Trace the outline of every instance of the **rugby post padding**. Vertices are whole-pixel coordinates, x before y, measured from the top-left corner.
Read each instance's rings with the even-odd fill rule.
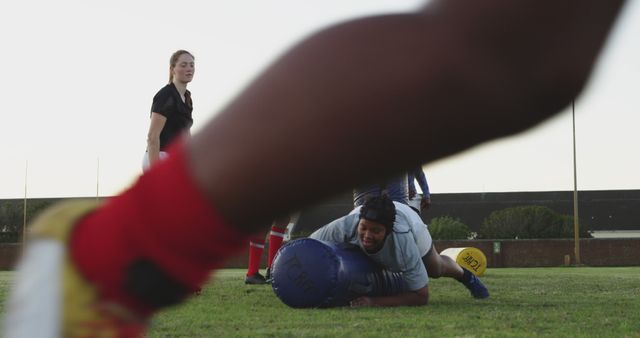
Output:
[[[461,266],[465,268],[475,275],[479,276],[483,275],[486,269],[487,263],[486,257],[481,250],[473,247],[463,247],[461,248],[449,248],[441,252],[440,255],[444,255],[450,257],[457,263]]]
[[[390,272],[379,267],[364,254],[359,247],[337,245],[327,242],[308,238],[304,238],[288,242],[280,249],[272,265],[271,273],[273,290],[284,304],[296,308],[347,306],[352,299],[363,295],[372,296],[379,296],[399,293],[405,290],[405,284],[400,274]]]

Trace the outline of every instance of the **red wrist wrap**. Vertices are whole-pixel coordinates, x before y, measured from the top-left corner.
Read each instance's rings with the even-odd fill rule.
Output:
[[[157,164],[124,193],[110,199],[100,208],[86,217],[77,225],[72,238],[72,257],[87,279],[93,282],[105,296],[134,306],[143,312],[152,310],[127,294],[123,288],[126,267],[134,260],[144,258],[154,263],[165,273],[188,290],[195,291],[207,280],[212,270],[221,267],[226,258],[245,248],[250,235],[228,226],[191,179],[187,166],[184,147],[181,143],[172,149],[167,159]]]

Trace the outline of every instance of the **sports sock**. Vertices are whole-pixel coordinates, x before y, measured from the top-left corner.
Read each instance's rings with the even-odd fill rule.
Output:
[[[464,268],[462,268],[463,272],[463,276],[459,279],[457,280],[460,281],[462,283],[468,283],[471,279],[472,273],[468,270]]]
[[[250,241],[248,269],[246,275],[251,276],[255,274],[259,271],[262,255],[264,251],[265,242],[264,235],[260,238],[256,237],[251,239]]]
[[[246,245],[250,235],[234,228],[226,223],[194,183],[188,171],[184,148],[181,143],[171,150],[168,159],[157,164],[124,193],[110,199],[101,207],[81,220],[76,226],[71,241],[71,258],[85,278],[93,284],[106,299],[114,300],[128,306],[141,314],[149,314],[159,308],[179,302],[198,289],[208,278],[212,270],[221,267],[227,258],[235,254]]]
[[[268,262],[267,266],[271,268],[274,257],[282,245],[286,231],[286,228],[282,228],[274,225],[271,229],[269,237]]]

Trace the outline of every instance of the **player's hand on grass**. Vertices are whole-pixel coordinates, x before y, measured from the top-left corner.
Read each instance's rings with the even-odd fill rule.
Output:
[[[353,307],[367,307],[374,306],[374,304],[372,298],[363,296],[355,299],[350,302],[350,306]]]

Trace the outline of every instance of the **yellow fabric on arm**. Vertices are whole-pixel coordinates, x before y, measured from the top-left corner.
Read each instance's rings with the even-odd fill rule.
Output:
[[[62,337],[119,337],[128,336],[126,327],[139,325],[140,321],[130,312],[118,304],[103,301],[95,287],[84,278],[78,270],[71,258],[69,250],[69,241],[75,225],[84,217],[96,209],[100,205],[96,201],[84,200],[59,203],[50,208],[37,217],[30,229],[30,240],[52,240],[60,242],[64,247],[64,261],[61,274],[62,298]]]

